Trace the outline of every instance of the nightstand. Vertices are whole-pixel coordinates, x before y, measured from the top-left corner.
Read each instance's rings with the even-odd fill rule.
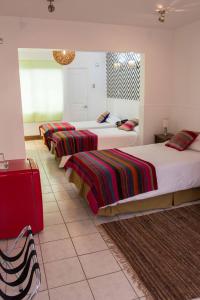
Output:
[[[155,139],[155,143],[161,143],[166,141],[172,138],[170,137],[173,137],[173,134],[169,133],[167,135],[161,134],[156,134],[154,135]]]

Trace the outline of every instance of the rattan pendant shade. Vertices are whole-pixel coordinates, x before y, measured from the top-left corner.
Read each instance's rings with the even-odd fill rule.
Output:
[[[75,56],[75,51],[67,51],[63,50],[65,51],[58,50],[60,51],[54,50],[53,52],[53,56],[57,63],[61,64],[62,65],[67,65],[69,64],[74,60]]]

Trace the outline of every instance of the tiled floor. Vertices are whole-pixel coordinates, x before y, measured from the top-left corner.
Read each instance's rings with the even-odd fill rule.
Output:
[[[36,300],[45,300],[49,299],[54,300],[93,300],[131,300],[135,299],[145,300],[144,295],[135,282],[130,277],[117,260],[108,248],[99,231],[97,225],[103,222],[114,220],[111,218],[106,218],[94,217],[83,200],[78,195],[73,185],[68,183],[64,170],[59,169],[57,163],[41,141],[26,142],[27,156],[35,159],[40,169],[43,197],[45,226],[44,231],[35,236],[42,275],[42,284]],[[12,241],[0,241],[0,248],[5,250]]]
[[[38,300],[65,300],[122,300],[145,299],[143,294],[122,268],[107,246],[100,234],[97,225],[103,222],[114,220],[110,218],[100,218],[93,216],[86,204],[78,195],[76,190],[73,185],[68,183],[64,170],[59,169],[57,163],[54,158],[48,151],[41,141],[31,141],[26,143],[27,157],[33,158],[39,166],[42,185],[44,216],[45,227],[43,232],[35,236],[37,245],[37,249],[42,275],[42,284],[39,293],[36,298]],[[0,245],[1,249],[5,249],[12,244],[12,240],[7,241],[0,241]]]

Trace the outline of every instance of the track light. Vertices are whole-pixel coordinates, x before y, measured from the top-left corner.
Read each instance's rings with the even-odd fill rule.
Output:
[[[166,16],[162,15],[157,19],[162,23],[166,22],[165,21],[165,17]]]
[[[159,15],[159,16],[158,20],[162,23],[166,22],[165,21],[166,10],[164,9],[162,9],[158,11]]]
[[[51,13],[55,11],[55,6],[53,4],[54,0],[46,0],[49,2],[48,9],[49,13]]]

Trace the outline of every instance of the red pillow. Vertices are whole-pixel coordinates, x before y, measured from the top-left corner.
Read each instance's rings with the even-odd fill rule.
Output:
[[[132,131],[136,125],[135,122],[129,120],[127,121],[120,126],[118,128],[122,130],[128,131]]]
[[[191,131],[186,130],[182,130],[173,136],[165,145],[169,147],[173,148],[179,151],[183,151],[189,147],[191,145],[198,135],[198,133]]]

